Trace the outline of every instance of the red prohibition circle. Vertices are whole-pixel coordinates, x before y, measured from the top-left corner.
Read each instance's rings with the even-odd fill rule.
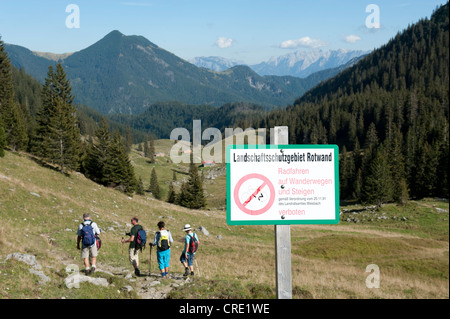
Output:
[[[254,173],[246,175],[239,180],[234,190],[234,199],[236,204],[241,211],[249,215],[260,215],[266,212],[272,205],[275,199],[275,190],[270,180],[266,177],[260,174]],[[261,179],[261,185],[249,199],[243,203],[240,202],[239,195],[239,191],[243,183],[250,179]],[[267,204],[262,208],[258,210],[252,210],[247,208],[246,206],[251,200],[253,195],[256,195],[260,191],[266,186],[269,188],[270,194],[270,198]]]

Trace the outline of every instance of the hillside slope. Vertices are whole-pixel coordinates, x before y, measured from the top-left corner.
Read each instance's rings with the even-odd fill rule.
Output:
[[[0,161],[0,298],[138,298],[154,298],[156,292],[161,292],[160,296],[179,298],[273,298],[275,294],[274,267],[275,263],[273,226],[227,226],[224,210],[190,210],[155,200],[150,195],[129,197],[119,192],[95,184],[80,174],[64,175],[39,165],[26,154],[7,153]],[[407,207],[387,206],[380,211],[373,211],[356,206],[344,206],[340,225],[292,226],[292,261],[294,298],[448,298],[448,202],[429,201],[411,202]],[[175,240],[172,246],[171,271],[174,279],[150,287],[151,283],[159,280],[153,250],[152,275],[148,276],[149,249],[145,250],[141,263],[144,276],[134,281],[126,254],[127,247],[120,244],[120,240],[130,228],[129,219],[136,214],[152,239],[158,220],[165,220]],[[81,282],[79,289],[68,289],[63,281],[68,277],[66,267],[83,267],[76,246],[75,231],[84,212],[89,212],[102,230],[103,246],[98,259],[99,270],[93,277],[106,279],[110,286],[104,287]],[[201,226],[208,230],[209,236],[198,231],[202,243],[197,257],[200,273],[192,282],[173,289],[167,294],[162,292],[173,284],[184,270],[177,260],[183,245],[182,226],[189,222],[196,230]],[[49,282],[41,283],[38,275],[29,272],[29,266],[22,262],[5,258],[12,253],[25,253],[35,256]],[[380,289],[366,289],[366,266],[374,263],[379,266],[383,274]],[[152,165],[140,160],[136,152],[134,160],[138,175],[149,176]],[[23,245],[18,245],[15,239],[19,233],[24,235]],[[242,264],[243,255],[249,260],[264,261]],[[160,183],[164,183],[169,178],[160,173]],[[169,146],[158,142],[157,149]],[[160,172],[161,164],[155,164],[156,170]],[[134,287],[130,293],[124,286]],[[215,194],[225,191],[222,186]]]

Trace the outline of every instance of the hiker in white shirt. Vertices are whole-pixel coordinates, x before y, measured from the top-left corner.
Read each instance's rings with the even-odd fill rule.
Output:
[[[79,226],[77,233],[78,237],[77,238],[77,249],[81,251],[81,258],[84,259],[85,271],[87,275],[96,270],[96,261],[98,253],[97,246],[97,241],[95,237],[100,234],[100,230],[96,223],[92,221],[89,213],[84,213],[83,216],[84,221]],[[94,237],[92,245],[86,245],[85,242],[89,240],[85,237],[90,237],[90,234],[85,234],[83,230],[86,225],[90,225],[92,228],[92,232]],[[91,257],[92,269],[91,271],[90,268],[89,257]],[[82,247],[80,247],[80,243],[82,243]]]

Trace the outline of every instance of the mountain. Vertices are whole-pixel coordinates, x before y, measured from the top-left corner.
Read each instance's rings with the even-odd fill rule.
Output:
[[[211,56],[207,57],[197,57],[187,60],[191,63],[199,67],[207,68],[208,69],[219,72],[238,65],[245,65],[245,63],[238,61],[221,57],[214,56]]]
[[[259,64],[250,66],[254,71],[263,76],[266,75],[286,75],[304,78],[316,72],[324,70],[338,67],[345,64],[351,60],[362,56],[368,53],[367,51],[355,50],[345,50],[343,49],[324,51],[320,49],[313,49],[308,51],[301,51],[301,50],[278,57],[272,57],[266,62],[259,63]]]
[[[285,105],[297,98],[320,81],[310,81],[293,77],[260,76],[247,66],[235,66],[222,72],[216,72],[196,66],[157,46],[142,36],[126,36],[118,31],[113,31],[87,48],[67,56],[63,59],[59,58],[71,82],[73,92],[77,102],[87,105],[105,114],[121,113],[126,114],[138,114],[154,103],[176,100],[187,104],[220,106],[230,102],[248,102],[270,107]],[[47,59],[49,54],[40,55],[20,46],[6,44],[6,49],[13,65],[24,70],[42,82],[46,76],[48,65],[57,65],[55,59]]]

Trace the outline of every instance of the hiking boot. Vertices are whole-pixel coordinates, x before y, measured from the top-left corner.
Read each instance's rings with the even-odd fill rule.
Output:
[[[95,273],[96,269],[96,267],[92,267],[90,273],[92,273],[90,274]]]
[[[182,275],[185,277],[189,275],[190,274],[188,269],[186,269],[184,274]]]
[[[88,276],[91,274],[91,270],[89,269],[85,269],[85,275]]]
[[[139,268],[136,268],[135,270],[135,274],[136,276],[140,276],[140,272]]]
[[[191,271],[190,276],[194,276],[194,272],[192,272]]]

